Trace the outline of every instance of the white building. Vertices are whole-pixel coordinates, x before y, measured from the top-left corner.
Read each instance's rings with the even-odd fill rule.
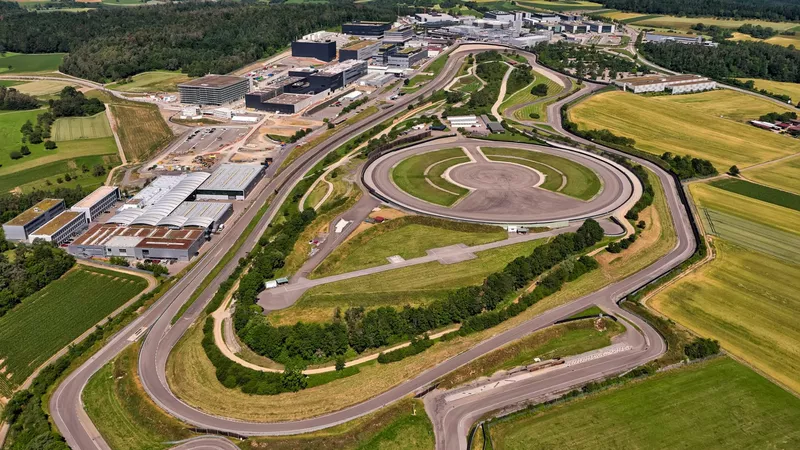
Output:
[[[716,82],[700,75],[678,75],[670,76],[656,75],[622,79],[614,81],[615,84],[623,88],[637,94],[651,92],[663,92],[668,89],[674,94],[678,94],[692,92],[699,92],[709,90],[716,88]]]
[[[231,119],[233,115],[233,111],[229,108],[217,108],[212,111],[212,113],[213,117],[221,119],[229,120]]]
[[[510,39],[509,43],[514,46],[520,48],[525,48],[532,47],[540,43],[545,43],[549,41],[550,37],[546,35],[538,34],[531,34],[533,35],[528,35]]]
[[[474,115],[470,115],[468,116],[454,116],[446,118],[450,122],[451,128],[464,128],[473,127],[478,125],[478,118]]]
[[[116,202],[120,199],[120,192],[118,187],[114,186],[101,186],[72,206],[70,211],[83,212],[86,216],[87,221],[93,221],[101,214],[106,211],[111,209]]]
[[[41,239],[59,245],[69,240],[78,235],[88,228],[88,221],[84,212],[74,211],[64,211],[41,227],[29,236],[29,241],[32,242],[37,239]]]

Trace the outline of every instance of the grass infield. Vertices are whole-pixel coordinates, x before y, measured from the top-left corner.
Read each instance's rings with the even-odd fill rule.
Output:
[[[715,449],[742,448],[797,448],[800,444],[800,400],[746,367],[728,358],[724,357],[661,374],[537,412],[517,415],[491,423],[491,434],[495,449],[502,450],[561,448],[584,449],[631,448],[692,448]]]
[[[21,383],[42,363],[77,337],[144,289],[147,284],[145,280],[133,275],[95,268],[77,267],[32,296],[28,298],[0,319],[0,360],[4,360],[0,367],[5,368],[4,376],[0,377],[0,394],[7,396],[10,389]]]
[[[400,189],[417,198],[435,204],[445,206],[451,206],[470,191],[468,189],[458,186],[446,180],[442,176],[446,169],[455,165],[470,161],[461,148],[451,148],[423,153],[406,158],[391,169],[391,176],[394,182]]]

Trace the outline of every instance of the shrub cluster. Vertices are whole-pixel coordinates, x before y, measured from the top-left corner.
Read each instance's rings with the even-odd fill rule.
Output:
[[[718,354],[720,351],[720,343],[716,340],[705,338],[695,338],[692,342],[684,346],[684,353],[690,360],[699,359]]]
[[[412,339],[411,344],[406,347],[385,353],[381,353],[377,359],[379,363],[384,364],[399,361],[406,358],[420,353],[433,346],[435,342],[426,336],[421,339]]]
[[[681,179],[686,179],[696,177],[716,176],[718,173],[710,161],[703,159],[691,157],[688,154],[682,157],[666,152],[660,158],[667,162],[674,173]]]

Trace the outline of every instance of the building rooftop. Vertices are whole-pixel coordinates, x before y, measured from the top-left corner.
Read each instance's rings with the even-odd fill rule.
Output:
[[[406,47],[396,53],[399,55],[409,55],[418,53],[424,50],[423,48],[419,47]]]
[[[64,211],[31,234],[34,235],[51,235],[57,232],[62,228],[73,221],[77,216],[85,216],[83,212],[69,211]]]
[[[197,87],[220,88],[224,88],[246,80],[246,78],[226,75],[208,75],[203,77],[188,81],[184,83],[178,84],[178,87]]]
[[[158,226],[189,227],[196,227],[207,228],[214,222],[218,222],[232,207],[231,203],[213,202],[184,202],[174,211],[168,216],[159,222]]]
[[[388,22],[374,21],[355,21],[351,22],[345,23],[345,25],[366,25],[364,26],[371,25],[369,26],[376,25],[386,25],[390,24]]]
[[[26,225],[41,215],[46,211],[54,207],[63,202],[63,199],[43,199],[32,207],[7,222],[6,225],[21,226]]]
[[[193,228],[175,230],[165,227],[138,226],[134,227],[118,226],[111,224],[96,224],[75,240],[72,245],[95,246],[107,246],[111,242],[122,242],[119,240],[111,241],[119,237],[132,238],[128,240],[129,244],[134,238],[138,242],[145,238],[156,239],[179,240],[195,240],[203,235],[204,230]],[[131,246],[136,245],[136,243],[128,245]]]
[[[114,186],[100,186],[95,190],[75,204],[74,204],[72,208],[89,208],[110,194],[115,193],[113,192],[118,191],[118,187]]]
[[[379,41],[361,40],[351,42],[347,44],[341,49],[352,50],[357,50],[376,45],[379,45]]]
[[[694,82],[705,81],[709,78],[691,74],[683,74],[685,75],[663,76],[659,75],[655,76],[647,76],[621,79],[616,82],[620,83],[629,84],[635,86],[640,86],[663,83],[667,82],[674,83],[691,81]]]
[[[367,64],[362,60],[354,59],[340,62],[326,67],[320,70],[319,74],[324,75],[334,75],[351,69],[357,66]]]
[[[239,190],[245,189],[252,181],[253,179],[257,178],[263,169],[263,166],[256,164],[244,164],[228,163],[222,165],[216,170],[211,175],[199,188],[203,190],[210,189]]]
[[[154,226],[173,211],[192,194],[197,190],[200,185],[210,177],[210,174],[203,172],[195,172],[186,175],[180,182],[173,187],[155,203],[143,209],[126,209],[109,219],[107,223],[113,223],[125,225],[147,225]]]

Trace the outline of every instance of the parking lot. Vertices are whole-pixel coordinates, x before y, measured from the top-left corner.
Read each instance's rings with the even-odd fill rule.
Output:
[[[247,134],[249,127],[242,126],[238,127],[226,126],[218,127],[200,128],[195,130],[186,137],[183,141],[178,143],[170,152],[172,156],[177,156],[189,154],[200,154],[208,152],[216,151],[225,146],[229,145]]]

